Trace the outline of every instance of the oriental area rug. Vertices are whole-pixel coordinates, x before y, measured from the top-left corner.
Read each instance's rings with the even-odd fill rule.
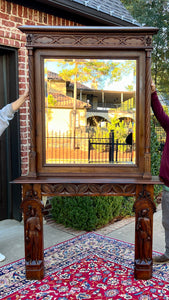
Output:
[[[130,244],[94,233],[87,233],[49,248],[45,250],[45,279],[38,281],[29,281],[25,279],[25,272],[24,259],[15,262],[7,265],[0,268],[0,299],[18,300],[22,299],[26,300],[31,299],[57,300],[93,299],[114,299],[138,299],[142,300],[157,299],[169,299],[169,265],[165,264],[161,266],[157,265],[153,267],[153,278],[150,280],[134,280],[134,245]]]

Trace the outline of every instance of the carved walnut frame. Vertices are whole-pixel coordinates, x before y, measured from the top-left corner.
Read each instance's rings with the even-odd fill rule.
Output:
[[[135,268],[134,275],[136,279],[149,279],[152,275],[152,254],[153,214],[155,210],[153,199],[154,184],[159,184],[158,178],[152,178],[151,173],[150,148],[150,102],[151,94],[150,90],[151,76],[151,64],[152,36],[157,33],[157,28],[119,27],[44,27],[24,26],[20,28],[27,36],[27,45],[29,61],[30,115],[30,131],[31,137],[30,162],[29,172],[28,176],[16,179],[13,183],[18,183],[23,185],[23,200],[22,207],[24,212],[26,275],[28,279],[42,279],[44,275],[43,240],[43,226],[42,215],[43,205],[41,201],[42,196],[51,196],[62,195],[60,196],[88,195],[92,196],[99,195],[116,195],[133,196],[137,198],[134,204],[134,210],[136,215],[135,222]],[[41,58],[50,56],[69,57],[70,55],[88,57],[115,57],[136,58],[138,67],[137,82],[137,109],[136,113],[137,127],[137,157],[135,166],[105,166],[49,166],[43,165],[43,157],[41,149],[43,148],[42,123],[42,105],[43,93],[41,87],[42,83],[41,78]],[[36,235],[40,251],[36,252],[35,242],[29,237]],[[34,233],[30,234],[29,227],[31,223]]]

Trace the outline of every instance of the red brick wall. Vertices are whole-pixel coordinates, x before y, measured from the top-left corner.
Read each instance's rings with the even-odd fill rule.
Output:
[[[5,1],[6,0],[0,0],[0,45],[16,48],[18,48],[18,65],[19,95],[22,95],[28,85],[28,62],[27,51],[25,47],[26,38],[24,34],[18,29],[19,26],[24,25],[37,25],[64,26],[68,26],[79,25],[71,21],[67,20],[32,9],[24,7],[20,5]],[[29,101],[28,99],[20,110],[20,126],[21,148],[21,163],[22,175],[27,175],[29,170],[29,161],[28,156],[30,143],[29,120]]]

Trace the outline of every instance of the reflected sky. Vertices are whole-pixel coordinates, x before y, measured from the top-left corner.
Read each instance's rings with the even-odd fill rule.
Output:
[[[73,82],[74,81],[75,67],[75,63],[78,69],[77,76],[77,81],[84,84],[90,88],[96,87],[94,88],[99,89],[110,91],[126,91],[130,90],[136,91],[136,60],[121,60],[99,59],[95,60],[89,59],[76,60],[72,59],[71,60],[55,59],[45,59],[44,64],[46,73],[49,71],[53,72],[59,75],[64,79],[65,75],[65,72],[69,73],[67,79]],[[89,81],[87,77],[91,77]],[[96,68],[98,64],[98,69]]]

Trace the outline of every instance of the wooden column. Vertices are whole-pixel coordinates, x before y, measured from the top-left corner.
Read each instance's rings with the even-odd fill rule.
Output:
[[[156,208],[153,199],[154,189],[153,185],[137,185],[136,194],[136,202],[134,203],[135,219],[135,262],[134,277],[137,279],[144,279],[146,280],[152,278],[152,250],[153,228],[153,214]]]
[[[24,229],[25,251],[25,260],[26,274],[26,278],[30,280],[41,280],[44,276],[44,258],[43,235],[43,218],[42,214],[43,204],[41,200],[41,189],[39,184],[23,184],[23,198],[22,207],[24,215]]]
[[[31,35],[28,35],[27,38],[27,42],[29,46],[28,47],[28,52],[29,72],[29,89],[30,109],[30,144],[29,163],[29,172],[28,176],[31,177],[36,177],[37,172],[36,167],[36,148],[35,131],[36,127],[35,110],[35,99],[34,80],[34,52],[31,46]]]
[[[143,177],[146,178],[151,178],[151,162],[150,143],[151,132],[150,129],[150,115],[151,97],[151,51],[150,49],[145,52],[146,54],[146,64],[145,83],[145,152],[144,156],[145,166],[145,172]]]

